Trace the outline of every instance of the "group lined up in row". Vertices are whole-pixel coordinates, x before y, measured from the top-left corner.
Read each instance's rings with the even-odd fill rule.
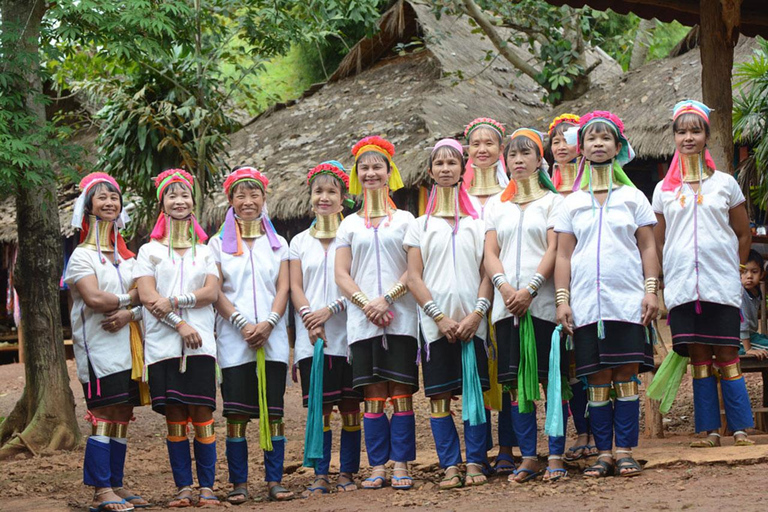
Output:
[[[284,458],[283,399],[290,356],[284,313],[290,296],[296,312],[295,363],[299,370],[305,406],[322,402],[322,411],[309,407],[308,432],[323,417],[323,435],[306,446],[304,463],[316,469],[309,493],[328,493],[331,446],[330,415],[336,405],[343,419],[338,491],[355,491],[363,428],[371,474],[362,487],[375,490],[386,484],[386,462],[393,461],[392,488],[410,489],[408,462],[415,459],[416,443],[412,395],[418,388],[418,363],[422,363],[424,392],[430,399],[432,431],[444,476],[440,488],[483,484],[491,472],[511,472],[510,481],[521,483],[539,476],[535,406],[542,383],[546,391],[549,455],[544,480],[568,478],[563,459],[598,456],[584,476],[637,475],[643,470],[631,455],[639,436],[638,372],[653,369],[652,335],[647,327],[656,315],[662,249],[675,351],[693,358],[696,430],[716,433],[720,423],[713,355],[719,370],[728,423],[739,444],[750,444],[743,430],[752,424],[749,401],[738,365],[740,287],[738,266],[748,258],[749,230],[741,192],[731,176],[717,171],[706,149],[709,132],[707,107],[689,99],[675,106],[673,128],[677,151],[667,176],[654,193],[653,207],[621,169],[634,156],[619,119],[609,112],[559,116],[549,127],[548,139],[556,163],[550,179],[544,154],[545,135],[524,127],[506,138],[502,124],[482,117],[467,125],[468,162],[460,141],[444,138],[431,149],[428,174],[434,182],[423,217],[396,208],[388,193],[402,187],[393,145],[380,137],[365,137],[353,147],[354,164],[348,176],[341,163],[328,160],[307,175],[316,221],[287,245],[266,216],[267,178],[253,167],[242,167],[229,174],[223,185],[231,206],[221,229],[209,242],[194,217],[194,177],[177,168],[163,172],[155,180],[161,210],[149,241],[134,260],[118,232],[127,220],[117,182],[102,172],[84,177],[73,223],[82,230],[82,241],[71,257],[66,273],[74,298],[72,321],[78,369],[93,424],[85,455],[84,483],[96,487],[92,510],[129,510],[147,503],[122,487],[127,427],[134,405],[147,404],[167,418],[167,448],[177,493],[169,507],[193,505],[192,472],[187,425],[192,422],[200,505],[220,504],[213,491],[216,462],[213,416],[218,368],[227,424],[227,456],[232,504],[248,500],[247,422],[258,417],[270,498],[281,500],[294,496],[281,485]],[[450,410],[451,398],[462,395],[467,474],[460,474],[460,441]],[[499,455],[490,467],[490,407],[499,410]],[[341,220],[346,193],[363,196],[361,210]],[[570,413],[581,438],[567,453],[564,426]],[[510,447],[518,443],[524,462],[515,469]],[[385,413],[388,398],[394,407],[390,418]],[[590,430],[597,448],[589,446]]]

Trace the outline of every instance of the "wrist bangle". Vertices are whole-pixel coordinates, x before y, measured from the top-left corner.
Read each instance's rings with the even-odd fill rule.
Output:
[[[365,307],[369,302],[369,300],[363,292],[359,291],[354,293],[351,297],[351,302],[356,306],[361,309]]]
[[[174,329],[177,329],[184,321],[179,315],[174,312],[170,312],[160,321]]]
[[[494,274],[492,278],[492,282],[494,286],[497,290],[501,290],[500,289],[503,284],[509,284],[505,274],[501,273],[496,273],[498,274]]]
[[[246,319],[240,312],[236,311],[229,317],[229,322],[239,330],[245,327],[248,323]]]
[[[433,300],[431,300],[424,304],[423,309],[426,314],[436,322],[438,321],[439,316],[441,320],[444,316],[444,315],[439,307]]]
[[[131,315],[131,320],[134,321],[138,321],[142,319],[143,314],[143,310],[142,306],[137,306],[130,309]]]
[[[656,295],[658,291],[659,282],[658,278],[647,278],[644,283],[645,293],[648,294],[652,294]]]
[[[436,324],[438,322],[445,318],[445,315],[442,313],[440,313],[433,318],[433,319]]]
[[[385,300],[391,305],[397,300],[402,297],[407,293],[407,289],[406,285],[398,281],[394,286],[390,288],[384,296]]]
[[[301,319],[303,320],[305,316],[311,313],[311,309],[309,305],[306,305],[301,307],[298,311],[299,314]]]
[[[278,313],[274,312],[270,312],[268,316],[266,321],[274,328],[276,326],[280,319],[280,315]]]
[[[555,298],[556,306],[565,305],[569,304],[570,300],[570,290],[562,288],[557,290],[556,289]]]
[[[169,301],[174,309],[185,309],[194,308],[196,304],[196,297],[194,293],[188,293],[180,296],[176,296],[168,297]]]
[[[526,288],[533,299],[537,296],[539,290],[544,283],[545,279],[543,275],[537,272],[531,279]]]
[[[118,308],[124,308],[130,305],[131,301],[131,299],[130,294],[117,294],[118,304]]]
[[[479,316],[484,317],[487,313],[490,308],[491,304],[489,299],[482,297],[477,299],[475,307],[475,312],[479,314]]]
[[[326,306],[329,311],[333,314],[337,314],[340,313],[346,309],[346,302],[344,298],[340,297]]]

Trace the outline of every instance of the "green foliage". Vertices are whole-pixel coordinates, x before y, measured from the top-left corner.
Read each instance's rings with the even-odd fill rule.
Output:
[[[669,23],[662,23],[657,20],[649,44],[649,49],[647,61],[662,59],[667,57],[672,49],[689,33],[690,27],[685,26],[676,21]]]
[[[752,60],[737,64],[735,74],[737,81],[736,85],[741,87],[740,92],[734,97],[733,116],[733,123],[734,139],[738,142],[749,145],[755,160],[757,176],[757,201],[760,207],[764,209],[768,203],[768,177],[766,173],[768,169],[768,41],[758,37],[759,46],[753,53]]]

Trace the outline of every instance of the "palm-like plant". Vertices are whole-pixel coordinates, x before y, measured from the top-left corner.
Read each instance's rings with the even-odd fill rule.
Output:
[[[751,156],[742,165],[739,170],[739,179],[744,188],[752,185],[751,196],[762,210],[768,203],[768,177],[765,173],[768,169],[768,41],[758,37],[758,48],[754,50],[752,60],[737,64],[735,75],[740,92],[734,97],[733,116],[734,141],[751,146]]]

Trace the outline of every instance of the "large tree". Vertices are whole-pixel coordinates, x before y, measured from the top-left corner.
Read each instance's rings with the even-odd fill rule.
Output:
[[[16,197],[17,227],[19,250],[14,275],[22,310],[21,327],[24,337],[26,361],[25,372],[25,386],[22,396],[0,427],[0,460],[25,452],[34,454],[53,449],[72,449],[77,445],[80,435],[75,416],[74,398],[69,386],[61,327],[58,284],[63,262],[58,210],[56,178],[50,163],[56,148],[56,130],[46,121],[39,53],[41,26],[47,3],[35,0],[1,0],[0,5],[0,149],[0,181],[3,190],[12,190]]]

